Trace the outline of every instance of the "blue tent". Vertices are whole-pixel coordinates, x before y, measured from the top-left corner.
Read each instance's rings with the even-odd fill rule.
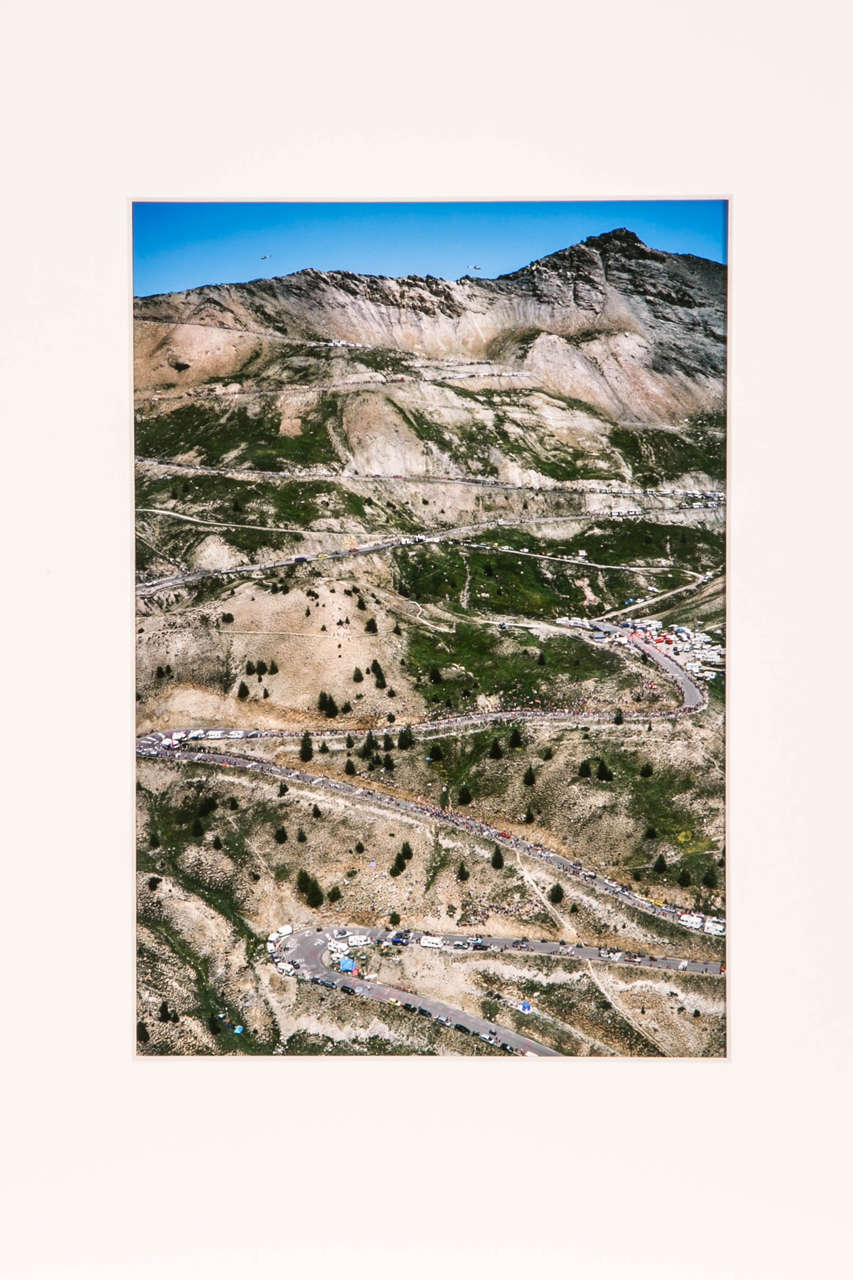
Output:
[[[520,1007],[520,1011],[526,1013],[531,1011],[531,1006],[529,1002],[525,1000],[521,1002]]]
[[[350,972],[354,971],[355,965],[355,961],[349,957],[341,957],[340,962],[340,970],[343,972]]]

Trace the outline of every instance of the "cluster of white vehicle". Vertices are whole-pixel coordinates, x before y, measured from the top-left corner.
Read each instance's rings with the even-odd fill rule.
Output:
[[[673,626],[667,631],[658,619],[635,619],[626,624],[633,627],[636,634],[643,633],[643,638],[671,656],[678,657],[679,664],[692,676],[707,681],[715,679],[725,665],[726,649],[720,642],[714,641],[711,635],[705,632],[695,632],[687,626]]]
[[[283,960],[278,953],[278,948],[283,939],[293,933],[293,926],[288,924],[280,927],[268,936],[266,947],[270,959],[279,973],[285,976],[293,976],[296,972],[299,965]]]
[[[261,735],[258,729],[250,730],[186,729],[177,729],[164,733],[153,731],[139,738],[138,745],[155,748],[160,747],[177,748],[186,743],[203,739],[212,740],[231,739],[235,740],[257,738]]]

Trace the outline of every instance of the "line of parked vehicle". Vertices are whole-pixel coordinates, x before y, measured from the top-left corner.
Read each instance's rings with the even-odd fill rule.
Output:
[[[617,898],[624,905],[668,920],[690,930],[701,931],[720,937],[725,937],[725,920],[698,912],[686,912],[679,906],[645,898],[627,886],[587,869],[577,860],[569,860],[550,850],[540,842],[531,841],[455,811],[449,811],[421,800],[415,801],[299,770],[240,755],[185,750],[180,746],[169,749],[163,747],[149,735],[137,742],[137,754],[144,757],[245,769],[297,782],[354,799],[448,825],[491,843],[496,843],[542,861],[584,883],[585,887]]]
[[[653,969],[723,976],[725,963],[649,955],[600,946],[596,947],[553,940],[458,934],[435,935],[419,930],[399,929],[395,931],[355,926],[310,928],[294,933],[292,925],[284,925],[269,935],[266,945],[269,959],[282,976],[293,977],[343,994],[374,999],[478,1038],[513,1055],[551,1056],[554,1051],[526,1037],[437,1000],[377,981],[377,973],[361,974],[365,952],[375,945],[386,954],[395,948],[418,945],[426,950],[441,950],[453,954],[521,952],[603,964],[644,966]],[[532,1010],[522,1004],[517,1007],[523,1012]]]

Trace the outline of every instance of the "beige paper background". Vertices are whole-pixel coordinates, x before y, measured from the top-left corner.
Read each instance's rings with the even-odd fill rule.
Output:
[[[19,7],[6,21],[2,307],[4,488],[4,927],[4,1182],[0,1274],[18,1277],[232,1277],[236,1275],[573,1276],[589,1280],[839,1276],[847,1258],[850,1031],[850,787],[842,711],[848,688],[849,571],[837,558],[849,539],[849,79],[842,5],[612,0],[605,6],[436,0],[430,5],[152,2],[132,8],[88,0]],[[637,198],[731,195],[730,635],[730,1060],[720,1061],[135,1060],[133,1054],[133,664],[129,319],[129,198]]]

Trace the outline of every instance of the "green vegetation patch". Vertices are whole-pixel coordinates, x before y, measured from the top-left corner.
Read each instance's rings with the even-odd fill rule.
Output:
[[[322,396],[316,408],[301,419],[302,433],[298,436],[284,436],[280,434],[281,417],[271,407],[253,417],[246,408],[212,402],[183,405],[167,413],[136,420],[136,451],[139,456],[169,458],[196,451],[203,465],[221,466],[226,458],[234,465],[241,464],[264,470],[277,470],[288,464],[307,465],[338,462],[328,430],[339,421],[338,399],[332,392]]]
[[[570,696],[571,684],[593,678],[599,679],[620,673],[620,661],[613,652],[592,647],[571,636],[550,638],[544,647],[547,654],[546,665],[537,662],[538,646],[531,646],[525,635],[523,643],[514,637],[497,635],[491,628],[460,622],[452,634],[438,634],[411,627],[408,634],[408,665],[414,676],[417,688],[430,706],[461,710],[475,705],[478,694],[500,695],[505,705],[528,704],[538,698],[546,703],[559,692],[561,697]]]
[[[701,472],[716,480],[724,481],[726,473],[726,437],[721,415],[709,415],[692,418],[688,427],[679,432],[667,429],[612,427],[609,437],[611,447],[617,450],[631,467],[635,481],[646,487],[674,480],[686,472]]]
[[[267,525],[276,524],[307,528],[319,519],[349,515],[361,519],[365,516],[364,498],[330,481],[250,481],[222,475],[155,476],[139,473],[136,485],[136,502],[138,507],[159,507],[212,522]]]

